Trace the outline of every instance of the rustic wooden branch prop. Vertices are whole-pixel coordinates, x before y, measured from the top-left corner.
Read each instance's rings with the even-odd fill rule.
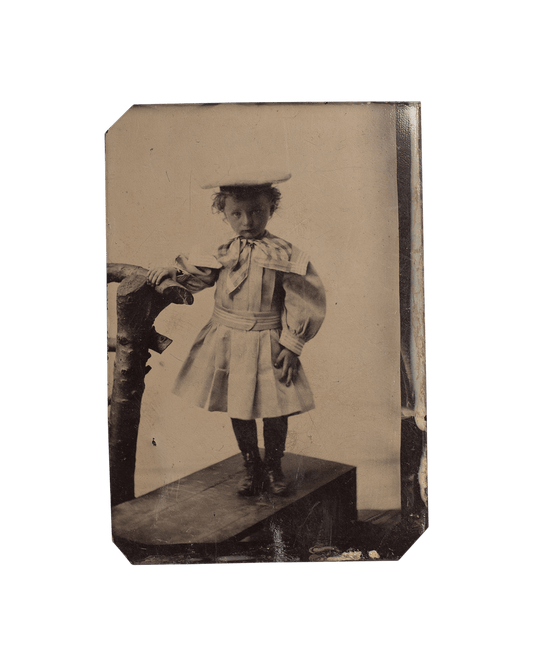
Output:
[[[171,304],[193,304],[193,296],[177,283],[169,278],[154,288],[147,283],[148,270],[135,265],[107,263],[107,282],[120,282],[117,292],[117,337],[108,341],[108,349],[116,351],[109,419],[109,439],[111,502],[113,506],[134,498],[134,478],[136,449],[142,397],[145,385],[144,378],[150,367],[145,364],[150,356],[148,348],[162,354],[172,340],[156,332],[153,326],[155,320],[161,311]]]

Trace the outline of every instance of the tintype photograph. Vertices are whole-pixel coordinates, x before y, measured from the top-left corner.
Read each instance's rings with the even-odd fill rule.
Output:
[[[420,108],[419,103],[385,103],[235,104],[131,106],[106,132],[106,185],[108,316],[110,493],[114,543],[132,564],[399,560],[428,525]]]

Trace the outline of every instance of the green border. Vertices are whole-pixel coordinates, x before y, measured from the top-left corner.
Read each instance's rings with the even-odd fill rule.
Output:
[[[490,405],[518,416],[507,394],[499,405],[494,335],[505,334],[517,297],[500,283],[508,270],[521,282],[514,249],[502,257],[501,219],[510,211],[501,199],[523,176],[511,153],[508,123],[514,133],[528,94],[525,22],[503,16],[463,4],[432,9],[425,3],[360,5],[270,5],[251,14],[250,4],[155,5],[94,2],[88,7],[57,2],[8,9],[5,66],[4,183],[9,182],[6,199],[6,283],[11,283],[6,305],[15,334],[6,352],[8,394],[14,398],[4,439],[7,578],[11,663],[141,663],[157,660],[312,661],[347,659],[361,661],[455,659],[458,639],[470,639],[460,653],[481,660],[492,644],[493,606],[513,607],[527,550],[512,551],[497,526],[511,533],[513,498],[499,489],[513,473],[502,461],[502,451],[528,439],[493,425]],[[431,472],[432,528],[402,563],[170,568],[131,568],[108,542],[107,526],[103,386],[104,335],[101,134],[134,101],[223,99],[225,95],[245,101],[318,98],[421,99],[425,105],[429,299]],[[505,556],[518,558],[505,587],[493,584]],[[501,618],[498,635],[512,629],[512,611]],[[506,105],[496,96],[518,91],[524,96]],[[520,390],[510,378],[505,384],[520,402]],[[512,210],[513,219],[526,219],[530,209]],[[512,160],[513,169],[501,169],[502,159]]]

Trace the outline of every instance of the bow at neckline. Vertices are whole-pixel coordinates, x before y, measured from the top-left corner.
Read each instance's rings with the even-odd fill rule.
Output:
[[[266,268],[277,266],[280,262],[284,263],[290,261],[292,245],[289,243],[266,232],[261,238],[246,239],[241,236],[232,239],[218,248],[217,259],[222,265],[230,270],[228,277],[228,293],[231,293],[240,287],[247,278],[249,273],[250,264],[252,260],[252,252],[255,248],[262,253],[253,252],[253,261]]]

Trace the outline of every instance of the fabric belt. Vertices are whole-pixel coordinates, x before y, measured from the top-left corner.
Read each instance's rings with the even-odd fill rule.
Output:
[[[231,311],[219,306],[215,306],[211,320],[216,323],[224,325],[231,328],[248,331],[250,330],[259,331],[281,328],[281,316],[279,312],[259,312],[237,311]]]

